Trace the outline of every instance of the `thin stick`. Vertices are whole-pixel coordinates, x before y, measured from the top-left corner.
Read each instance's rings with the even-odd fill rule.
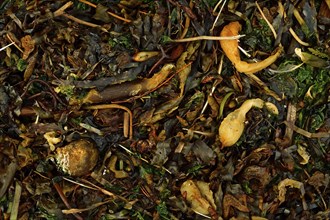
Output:
[[[297,35],[291,27],[289,30],[290,33],[296,41],[300,44],[304,46],[309,46],[309,43],[302,41]],[[279,0],[278,2],[279,9],[279,13],[282,17],[286,18],[286,14],[284,10],[284,8],[281,2]]]
[[[330,137],[330,132],[322,132],[312,133],[298,127],[292,123],[287,121],[284,121],[284,124],[294,131],[308,138],[326,138]]]
[[[113,201],[112,199],[108,199],[105,201],[97,203],[93,203],[93,204],[86,208],[81,209],[73,208],[66,210],[62,210],[62,213],[67,214],[71,214],[83,212],[91,210],[96,208],[102,205],[106,204],[110,202],[114,202]]]
[[[276,39],[277,35],[275,30],[268,20],[264,14],[257,1],[255,1],[255,3],[261,15],[266,22],[269,27],[271,30],[273,34],[275,39]]]
[[[222,40],[234,40],[241,39],[239,38],[246,36],[244,35],[238,35],[234,36],[225,37],[213,36],[200,36],[188,38],[180,39],[173,39],[169,41],[177,43],[186,42],[196,41],[205,40],[217,40],[215,41]]]
[[[225,0],[222,5],[218,14],[216,17],[216,18],[213,24],[211,30],[210,28],[210,32],[213,32],[213,30],[220,16],[225,5],[227,0]],[[213,12],[216,11],[217,8],[222,1],[222,0],[219,1],[219,2],[214,9]]]
[[[131,111],[131,110],[124,106],[117,104],[99,104],[101,105],[97,105],[89,106],[85,107],[85,109],[94,110],[104,109],[108,109],[115,108],[125,110],[129,115],[129,138],[132,139],[133,137],[133,115]]]
[[[16,182],[15,189],[14,199],[12,207],[10,216],[10,220],[15,220],[17,219],[20,200],[22,189],[21,185],[19,184],[21,183]]]
[[[132,22],[131,20],[121,17],[109,11],[107,11],[108,14],[118,19],[128,23]],[[78,0],[81,2],[95,8],[98,6],[94,4],[85,0]]]
[[[186,19],[185,22],[184,29],[180,37],[179,38],[179,39],[183,39],[186,35],[188,31],[190,24],[191,20],[189,16],[186,14],[185,15]],[[193,3],[194,2],[190,1],[189,6],[191,8],[193,8]]]
[[[99,28],[103,31],[108,33],[108,31],[104,28],[99,25],[85,21],[84,21],[73,16],[65,13],[63,13],[62,16],[63,16],[80,24],[95,28]]]
[[[0,47],[0,51],[1,51],[7,48],[8,47],[9,47],[15,43],[13,42],[11,42],[11,43],[1,48]]]
[[[73,5],[73,3],[74,2],[70,1],[68,2],[61,7],[53,13],[54,17],[60,16],[60,15],[64,14],[66,9]]]
[[[126,139],[129,135],[129,126],[130,128],[129,121],[130,117],[128,113],[126,112],[124,112],[123,126],[123,130],[124,136]]]
[[[21,53],[24,53],[24,51],[16,44],[14,40],[12,40],[12,39],[8,33],[6,35],[7,37],[14,45]]]
[[[54,182],[53,183],[53,184],[56,190],[64,204],[65,204],[67,208],[71,209],[71,207],[67,200],[66,196],[64,195],[62,190],[58,183]],[[77,213],[73,213],[73,215],[74,215],[76,219],[81,220],[83,220],[83,218],[78,214]]]
[[[220,0],[216,5],[213,10],[213,12],[217,10],[218,6],[219,7],[223,0]]]
[[[94,187],[89,186],[78,182],[65,177],[62,177],[63,179],[69,182],[83,187],[93,190],[97,191],[98,189]]]

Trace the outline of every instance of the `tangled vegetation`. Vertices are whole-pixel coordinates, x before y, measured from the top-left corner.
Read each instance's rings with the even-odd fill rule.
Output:
[[[201,0],[107,0],[62,0],[58,1],[3,0],[0,6],[0,219],[260,219],[329,219],[330,189],[330,7],[330,0],[271,1]]]

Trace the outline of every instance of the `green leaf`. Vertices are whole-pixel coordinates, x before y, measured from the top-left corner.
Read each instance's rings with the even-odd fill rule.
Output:
[[[17,63],[17,69],[20,71],[24,71],[25,70],[27,66],[27,62],[25,60],[21,59],[19,59]]]
[[[296,55],[306,64],[311,66],[320,68],[329,66],[330,64],[326,61],[312,54],[310,54],[306,52],[302,52],[300,48],[296,48],[295,51]]]

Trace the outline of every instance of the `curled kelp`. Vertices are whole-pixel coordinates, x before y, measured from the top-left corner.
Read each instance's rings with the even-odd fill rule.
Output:
[[[265,59],[261,61],[254,63],[248,63],[244,61],[242,61],[240,57],[240,53],[238,47],[238,40],[221,40],[220,43],[222,49],[225,54],[228,58],[233,64],[237,70],[237,71],[242,72],[247,74],[251,74],[255,73],[264,69],[270,65],[275,62],[280,55],[283,50],[284,49],[280,46],[274,51],[273,55],[272,55]],[[220,34],[221,37],[226,37],[239,35],[238,34],[241,29],[241,27],[240,23],[236,21],[237,22],[232,22],[225,26],[222,30]]]

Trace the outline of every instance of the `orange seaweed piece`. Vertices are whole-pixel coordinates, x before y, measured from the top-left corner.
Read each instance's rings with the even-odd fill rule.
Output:
[[[274,51],[273,55],[272,55],[265,59],[261,61],[254,63],[248,63],[244,61],[242,61],[240,57],[240,53],[238,47],[238,40],[234,39],[236,40],[220,40],[220,44],[223,51],[228,58],[233,64],[239,73],[240,72],[248,74],[252,74],[264,69],[276,61],[276,59],[280,56],[283,49],[281,45]],[[225,37],[236,36],[238,35],[240,30],[241,30],[241,25],[239,22],[235,21],[230,23],[223,28],[220,34],[221,37]]]

